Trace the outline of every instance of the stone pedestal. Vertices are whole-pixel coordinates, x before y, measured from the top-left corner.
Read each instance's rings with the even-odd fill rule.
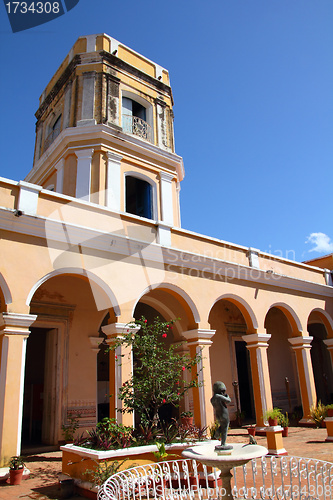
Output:
[[[272,426],[266,427],[266,433],[268,453],[271,455],[286,455],[288,454],[283,445],[283,440],[282,435],[283,427],[279,426]]]

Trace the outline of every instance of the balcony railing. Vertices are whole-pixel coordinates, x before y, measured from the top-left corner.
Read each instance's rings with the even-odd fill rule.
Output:
[[[136,116],[126,115],[122,115],[122,123],[123,131],[137,136],[148,141],[152,143],[153,142],[152,137],[152,128],[147,122],[140,118]]]
[[[206,466],[200,464],[193,459],[168,461],[136,467],[114,474],[101,486],[98,492],[98,500],[144,500],[148,499],[161,500],[220,500],[225,498],[219,471],[214,468],[212,473],[208,471]],[[287,500],[331,500],[333,489],[333,463],[312,459],[289,456],[277,457],[273,455],[259,459],[254,459],[244,466],[237,467],[232,470],[233,477],[232,492],[234,499]]]

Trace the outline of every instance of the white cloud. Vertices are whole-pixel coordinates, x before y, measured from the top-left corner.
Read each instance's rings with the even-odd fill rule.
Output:
[[[314,247],[309,250],[309,252],[329,253],[333,252],[333,242],[329,236],[324,233],[319,232],[317,233],[311,233],[307,238],[305,242],[305,243],[309,243],[315,245]]]

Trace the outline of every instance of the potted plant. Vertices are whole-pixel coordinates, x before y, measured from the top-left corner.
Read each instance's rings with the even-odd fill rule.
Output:
[[[264,418],[266,421],[267,419],[270,426],[276,426],[278,425],[278,421],[282,414],[280,409],[276,407],[272,408],[274,409],[267,410],[264,416]]]
[[[254,436],[255,436],[256,430],[256,426],[254,425],[252,425],[247,428],[248,432],[249,435]]]
[[[326,417],[333,417],[333,404],[330,404],[326,406]]]
[[[317,428],[322,427],[320,426],[325,426],[324,419],[326,418],[327,408],[326,406],[321,403],[321,401],[319,401],[315,407],[315,405],[310,408],[310,416],[314,423]]]
[[[12,485],[19,485],[21,482],[25,465],[21,457],[19,456],[12,456],[10,462],[9,461],[10,483]]]
[[[180,418],[181,416],[181,421],[182,425],[187,426],[193,425],[193,413],[190,411],[185,411],[181,413]]]
[[[281,414],[278,418],[278,424],[283,428],[282,435],[284,437],[288,437],[289,419],[287,411],[285,414],[281,413]]]

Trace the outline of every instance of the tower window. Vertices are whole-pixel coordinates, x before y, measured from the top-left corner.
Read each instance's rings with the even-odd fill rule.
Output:
[[[143,217],[150,219],[154,218],[153,217],[152,202],[152,186],[147,181],[134,177],[130,176],[126,176],[126,212]]]
[[[150,126],[147,121],[147,111],[145,107],[139,103],[127,97],[122,97],[122,125],[124,132],[133,134],[152,142],[152,130]]]
[[[56,120],[52,126],[49,130],[49,133],[45,141],[44,148],[45,151],[56,138],[60,133],[61,129],[61,121],[62,115],[60,115]]]

